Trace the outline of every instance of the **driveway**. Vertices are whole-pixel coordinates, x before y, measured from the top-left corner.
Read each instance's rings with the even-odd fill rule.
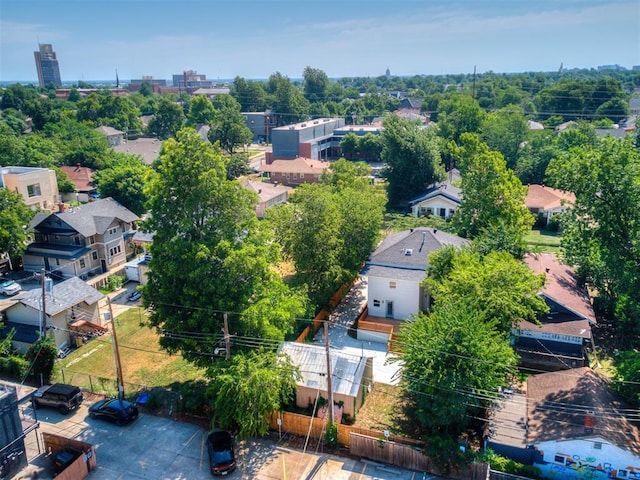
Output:
[[[367,277],[359,276],[353,286],[330,316],[329,337],[330,347],[355,356],[359,358],[363,356],[373,358],[373,373],[375,382],[397,385],[399,380],[398,376],[402,365],[390,362],[396,357],[388,353],[387,344],[374,342],[360,341],[348,335],[348,330],[358,317],[367,303]],[[314,338],[314,343],[325,346],[324,329],[319,329]]]

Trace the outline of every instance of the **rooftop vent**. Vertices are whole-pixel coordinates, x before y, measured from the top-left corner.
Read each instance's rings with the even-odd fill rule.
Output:
[[[413,253],[413,249],[405,249],[405,256],[411,256]]]

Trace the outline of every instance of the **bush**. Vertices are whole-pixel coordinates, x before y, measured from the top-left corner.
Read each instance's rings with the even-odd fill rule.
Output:
[[[107,291],[111,292],[120,289],[124,283],[124,277],[117,275],[112,275],[107,278],[107,281],[104,287]]]
[[[12,355],[5,357],[0,357],[0,373],[2,373],[3,377],[7,376],[12,378],[21,379],[27,371],[29,367],[29,362],[21,356]]]
[[[325,435],[325,443],[330,447],[334,447],[334,448],[338,446],[338,426],[334,423],[328,423],[326,428]]]
[[[492,469],[506,473],[534,479],[542,479],[543,477],[539,469],[531,465],[526,465],[496,454],[492,449],[486,449],[478,455],[477,460],[489,464]]]

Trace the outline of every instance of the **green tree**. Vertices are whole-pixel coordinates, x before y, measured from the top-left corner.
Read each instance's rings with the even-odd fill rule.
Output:
[[[517,260],[505,251],[493,251],[484,256],[470,249],[457,250],[450,248],[443,248],[430,255],[429,262],[432,266],[424,283],[426,288],[432,296],[436,306],[445,303],[461,304],[472,306],[481,320],[493,324],[498,330],[506,335],[521,321],[535,322],[539,315],[548,311],[545,301],[537,294],[544,284],[544,275],[535,275],[524,263]]]
[[[121,204],[136,214],[141,216],[145,211],[146,196],[144,193],[146,178],[150,168],[137,158],[122,153],[113,164],[108,168],[99,171],[94,175],[94,179],[98,192],[102,198],[112,197]]]
[[[617,377],[612,384],[615,390],[623,396],[636,407],[640,407],[640,352],[630,350],[617,353],[614,360],[617,373]]]
[[[276,209],[269,209],[267,216],[273,223],[277,238],[286,257],[294,262],[296,274],[293,280],[294,285],[306,285],[311,302],[317,307],[323,306],[339,286],[347,280],[348,274],[340,264],[340,253],[345,244],[341,234],[342,220],[339,208],[330,190],[316,184],[307,184],[296,188],[296,194],[290,197],[290,203]]]
[[[236,182],[227,180],[226,160],[219,148],[204,142],[194,129],[182,129],[174,139],[166,140],[157,170],[152,173],[145,192],[149,199],[147,206],[151,214],[144,228],[154,233],[148,282],[143,291],[144,305],[153,307],[148,324],[163,331],[160,345],[170,352],[181,352],[184,357],[197,365],[208,367],[220,346],[220,333],[223,323],[223,312],[230,312],[230,332],[242,336],[251,332],[252,337],[281,341],[293,330],[293,322],[286,322],[281,319],[301,317],[308,313],[306,299],[302,292],[290,290],[286,293],[287,301],[272,310],[281,314],[281,318],[245,316],[245,312],[268,297],[272,290],[280,292],[285,288],[273,265],[278,261],[278,247],[255,216],[254,207],[257,197]]]
[[[236,179],[242,176],[248,175],[251,171],[249,155],[243,152],[244,153],[235,153],[230,155],[229,160],[227,166],[227,178],[230,180]]]
[[[419,314],[413,321],[402,324],[399,334],[399,344],[403,346],[399,358],[403,365],[401,384],[407,397],[411,400],[410,418],[416,422],[422,432],[456,435],[464,431],[476,416],[484,416],[484,412],[498,393],[498,389],[514,371],[517,362],[517,358],[505,335],[497,330],[494,323],[483,321],[470,305],[449,303],[438,306],[430,315]]]
[[[154,116],[150,121],[147,128],[147,133],[163,140],[175,136],[176,132],[181,129],[185,118],[183,111],[180,105],[166,98],[162,97],[158,104],[157,110]]]
[[[220,146],[229,154],[233,154],[238,147],[250,144],[253,138],[252,132],[246,125],[240,110],[240,105],[231,95],[219,95],[214,98],[215,116],[211,128],[208,133],[208,139],[213,143],[217,141],[220,142]]]
[[[312,103],[324,102],[326,100],[329,83],[329,79],[324,71],[307,66],[303,72],[303,81],[304,95],[307,100]]]
[[[267,100],[267,96],[262,83],[260,82],[250,80],[248,81],[241,77],[236,77],[233,82],[231,88],[231,95],[240,103],[242,112],[258,112],[266,110]]]
[[[141,86],[139,91],[141,95],[145,97],[149,97],[153,95],[153,90],[149,82],[142,82]]]
[[[6,188],[0,188],[0,252],[9,254],[9,258],[15,258],[20,256],[24,250],[28,239],[27,230],[28,225],[35,212],[27,207],[21,195]]]
[[[212,378],[208,391],[214,399],[212,411],[212,425],[238,431],[239,437],[245,439],[255,436],[264,436],[269,430],[269,416],[291,401],[295,394],[296,382],[300,377],[299,371],[286,356],[260,351],[232,357],[230,365],[209,373]]]
[[[61,155],[57,163],[60,165],[70,165],[74,166],[79,164],[85,166],[95,169],[105,168],[110,164],[112,152],[109,147],[105,136],[88,125],[84,123],[68,119],[52,124],[48,124],[44,131],[44,135],[54,142]]]
[[[527,120],[521,107],[511,105],[504,108],[488,114],[484,119],[480,128],[480,139],[487,144],[491,150],[499,151],[503,156],[506,162],[508,168],[514,169],[516,165],[519,151],[522,145],[525,141],[529,132]]]
[[[567,261],[572,265],[577,265],[579,271],[595,289],[606,314],[615,320],[615,326],[618,333],[616,340],[623,347],[640,346],[640,271],[637,266],[640,255],[640,212],[637,207],[640,203],[640,152],[634,148],[632,139],[618,140],[608,137],[595,146],[574,147],[550,162],[548,176],[554,186],[575,193],[576,200],[572,208],[567,210],[561,221],[563,232],[562,243]]]
[[[464,133],[478,133],[486,114],[472,97],[460,94],[454,94],[448,99],[439,102],[437,111],[438,125],[440,129],[440,133],[445,139],[450,140],[457,144]]]
[[[290,79],[278,72],[270,76],[266,87],[271,97],[270,105],[275,111],[274,117],[278,126],[299,122],[307,119],[310,108],[309,103],[304,97],[301,91],[291,83]]]
[[[376,244],[383,216],[385,201],[384,193],[372,186],[369,180],[370,168],[364,164],[354,164],[342,158],[333,164],[331,171],[322,175],[322,185],[304,185],[298,188],[295,195],[291,197],[289,204],[267,211],[267,217],[273,226],[285,256],[293,261],[297,271],[292,283],[307,286],[311,300],[316,307],[322,307],[340,285],[355,275]]]
[[[418,123],[403,119],[396,115],[391,114],[385,117],[383,123],[384,129],[381,134],[382,152],[382,160],[388,165],[383,173],[388,182],[388,199],[392,207],[399,208],[407,201],[429,185],[444,178],[445,172],[441,163],[439,141],[434,130],[421,128]]]
[[[205,95],[198,95],[194,97],[193,96],[187,116],[187,125],[194,127],[198,125],[205,124],[210,125],[213,121],[216,113],[212,103]]]
[[[500,153],[489,150],[486,144],[479,142],[477,135],[463,134],[461,138],[461,147],[454,147],[461,174],[461,186],[463,193],[463,200],[453,219],[461,234],[470,238],[483,240],[490,245],[496,237],[501,238],[499,242],[508,251],[518,258],[524,254],[524,236],[529,233],[535,219],[525,206],[524,201],[527,191],[513,172],[506,167],[506,162]]]
[[[340,148],[342,153],[344,157],[350,160],[354,160],[358,156],[359,150],[359,140],[357,135],[352,132],[348,132],[340,141]]]
[[[46,384],[50,383],[53,372],[55,366],[55,362],[58,357],[58,350],[53,337],[48,335],[39,339],[30,346],[25,355],[25,359],[31,364],[30,377],[41,380]]]

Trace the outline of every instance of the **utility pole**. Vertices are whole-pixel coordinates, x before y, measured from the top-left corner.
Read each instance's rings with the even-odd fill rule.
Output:
[[[227,361],[230,359],[231,352],[230,351],[230,341],[228,323],[227,312],[223,312],[224,328],[224,333],[225,349],[226,355],[225,357]]]
[[[331,363],[329,343],[329,329],[328,320],[324,319],[324,324],[325,345],[326,349],[327,373],[327,385],[329,397],[329,420],[330,424],[334,424],[333,404],[334,406],[333,397],[331,377]]]
[[[107,302],[109,310],[109,316],[111,321],[112,329],[112,344],[114,352],[114,358],[115,362],[117,379],[118,387],[118,397],[121,402],[124,398],[124,385],[123,376],[117,338],[115,320],[113,314],[111,303],[109,297],[107,297]]]
[[[45,268],[41,268],[41,278],[42,300],[42,318],[41,325],[40,338],[43,339],[46,335],[46,285],[45,272]]]
[[[476,96],[476,94],[475,96],[476,86],[476,66],[474,65],[473,83],[473,92],[472,96],[474,100]]]

